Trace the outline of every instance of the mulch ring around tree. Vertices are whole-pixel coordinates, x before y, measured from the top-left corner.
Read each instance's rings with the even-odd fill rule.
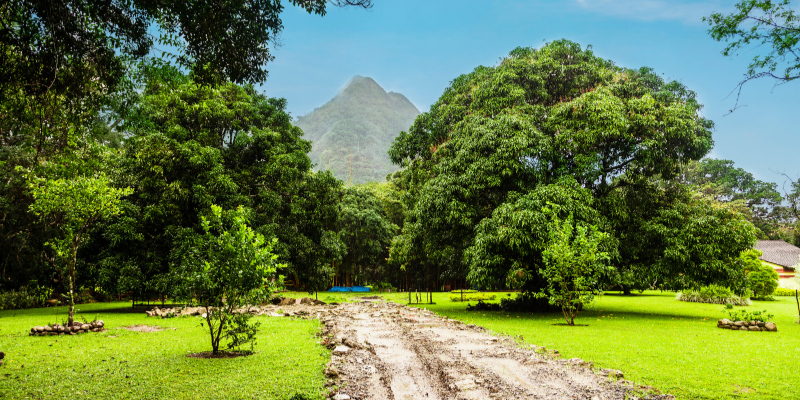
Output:
[[[218,359],[223,358],[223,359],[240,357],[249,356],[255,354],[254,352],[246,351],[219,351],[216,353],[210,351],[204,352],[187,354],[187,357],[191,358],[212,359]]]

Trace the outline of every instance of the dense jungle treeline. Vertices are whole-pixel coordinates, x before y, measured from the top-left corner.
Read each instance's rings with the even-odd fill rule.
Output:
[[[748,288],[746,255],[758,237],[796,241],[798,184],[781,196],[775,184],[763,182],[725,160],[702,159],[711,150],[713,122],[704,118],[694,92],[677,82],[666,82],[649,68],[625,69],[568,40],[514,50],[495,67],[480,67],[455,79],[436,103],[393,141],[388,156],[399,169],[384,182],[350,186],[323,169],[315,172],[309,153],[313,147],[285,110],[286,100],[267,97],[250,84],[265,79],[264,63],[272,58],[265,43],[280,30],[280,2],[266,2],[242,24],[240,10],[191,10],[169,2],[42,2],[29,0],[2,9],[0,92],[0,290],[41,287],[64,293],[75,285],[106,296],[124,293],[140,299],[168,296],[180,285],[178,271],[203,232],[202,221],[212,217],[212,206],[220,207],[222,220],[245,217],[248,225],[272,243],[286,285],[313,292],[339,285],[366,284],[415,290],[440,289],[449,284],[540,292],[550,278],[546,272],[558,234],[569,247],[572,232],[591,232],[593,247],[604,255],[593,259],[582,284],[595,290],[696,287],[716,283],[744,293]],[[153,42],[171,44],[180,51],[176,56],[151,57]],[[290,2],[324,15],[326,1]],[[162,37],[154,38],[146,32],[150,23],[160,23]],[[337,5],[369,5],[367,1],[339,1]],[[241,41],[234,49],[225,47],[231,37]],[[194,21],[215,19],[215,24],[195,25]],[[223,43],[209,46],[209,36]]]

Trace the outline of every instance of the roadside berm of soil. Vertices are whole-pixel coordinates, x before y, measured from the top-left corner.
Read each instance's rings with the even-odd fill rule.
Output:
[[[632,399],[675,399],[670,395],[658,394],[653,388],[634,385],[624,379],[621,371],[593,368],[592,364],[579,359],[561,360],[556,353],[532,346],[522,346],[511,338],[492,335],[483,328],[444,318],[424,309],[387,302],[370,300],[361,302],[321,307],[321,313],[315,313],[324,325],[322,335],[323,343],[334,351],[326,370],[329,380],[330,398],[339,400],[356,399],[583,399],[591,400]]]

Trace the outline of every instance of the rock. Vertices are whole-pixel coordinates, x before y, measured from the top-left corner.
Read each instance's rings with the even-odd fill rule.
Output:
[[[293,305],[294,305],[296,301],[295,299],[291,298],[284,298],[281,302],[276,305],[282,306]]]
[[[50,299],[45,302],[47,307],[49,307],[58,306],[59,302],[59,300],[55,299]]]
[[[757,326],[761,327],[765,327],[765,322],[759,321],[757,322]]]
[[[725,325],[731,325],[733,322],[728,319],[721,319],[719,320],[718,321],[718,326]]]
[[[750,331],[760,331],[760,328],[757,326],[749,326],[748,329]]]
[[[97,320],[98,328],[104,328],[104,321],[100,320],[98,322]]]
[[[361,349],[365,347],[359,343],[353,341],[346,337],[341,340],[342,344],[348,347],[352,348]]]
[[[346,355],[350,350],[350,348],[346,346],[342,345],[338,346],[336,346],[333,351],[333,354],[336,355]]]
[[[270,303],[274,305],[278,305],[286,298],[279,296],[277,296],[270,299]]]
[[[746,325],[747,324],[743,321],[738,321],[734,322],[734,325],[738,327],[741,327]]]
[[[84,324],[82,325],[81,325],[80,329],[86,331],[91,329],[91,326],[88,324]]]
[[[566,360],[566,362],[573,365],[582,366],[586,364],[585,361],[579,358],[573,358]]]
[[[339,374],[336,368],[332,367],[330,367],[325,370],[326,377],[327,376],[333,378],[338,378],[339,376]]]
[[[619,379],[624,378],[624,374],[621,371],[612,369],[600,369],[598,373],[602,376],[613,378],[617,378]]]
[[[351,398],[349,395],[345,394],[338,394],[333,398],[336,400],[350,400]]]
[[[53,328],[50,326],[45,326],[44,328],[44,332],[45,332],[49,333],[53,331]]]
[[[752,326],[757,326],[757,321],[749,321],[749,325]]]
[[[772,332],[777,332],[777,327],[775,323],[773,322],[767,322],[765,325],[766,330]]]

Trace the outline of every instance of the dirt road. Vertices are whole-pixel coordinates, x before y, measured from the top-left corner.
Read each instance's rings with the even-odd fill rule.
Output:
[[[578,359],[563,360],[549,352],[542,353],[542,349],[522,348],[512,340],[487,333],[483,328],[440,317],[422,309],[377,300],[344,304],[317,314],[324,324],[323,341],[333,349],[333,357],[326,371],[330,379],[330,396],[334,399],[426,399],[633,399],[637,398],[672,399],[671,395],[645,394],[648,388],[636,387],[622,378],[619,371],[593,369],[590,364]]]

